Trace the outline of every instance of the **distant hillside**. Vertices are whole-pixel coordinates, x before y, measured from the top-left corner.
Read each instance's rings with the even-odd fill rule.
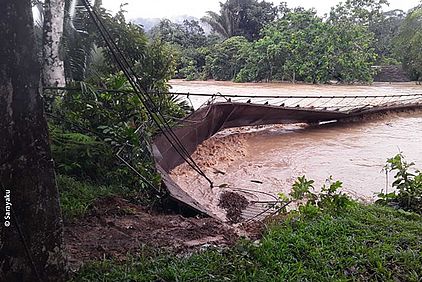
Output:
[[[150,30],[156,25],[164,18],[137,18],[130,21],[132,21],[132,22],[143,26],[146,33]],[[167,18],[172,22],[181,24],[185,20],[194,20],[199,21],[206,34],[210,33],[211,32],[211,28],[207,25],[202,23],[199,18],[198,18],[191,16],[186,15],[183,15],[174,17]]]
[[[137,18],[130,21],[136,24],[141,25],[144,27],[145,32],[147,32],[160,22],[162,20],[159,18]]]

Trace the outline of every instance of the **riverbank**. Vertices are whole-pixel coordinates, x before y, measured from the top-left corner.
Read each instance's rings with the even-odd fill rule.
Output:
[[[126,260],[105,259],[87,264],[74,276],[73,281],[300,281],[331,281],[335,280],[346,281],[350,280],[363,281],[419,281],[422,277],[422,220],[419,215],[408,213],[374,205],[363,205],[359,204],[334,216],[328,213],[323,213],[315,217],[297,216],[287,218],[279,217],[269,223],[262,239],[253,241],[242,240],[232,247],[213,247],[207,250],[181,255],[145,247],[140,254],[132,256],[128,254]]]
[[[183,254],[195,252],[206,246],[233,246],[242,236],[254,240],[261,237],[263,229],[263,222],[254,222],[233,226],[212,218],[198,215],[196,216],[186,217],[164,206],[156,209],[141,200],[142,194],[132,190],[125,190],[118,186],[104,186],[78,180],[66,176],[58,175],[58,183],[62,210],[65,224],[64,233],[64,241],[70,269],[76,271],[85,264],[94,261],[100,261],[106,258],[121,261],[127,260],[129,256],[144,255],[146,249],[151,248],[168,251],[174,254]]]
[[[420,281],[422,272],[422,215],[375,204],[366,205],[353,201],[345,200],[343,196],[332,191],[320,199],[318,205],[310,204],[291,212],[286,211],[260,222],[238,225],[230,225],[214,219],[201,217],[186,217],[176,214],[154,211],[135,203],[132,194],[118,196],[112,187],[99,187],[60,177],[59,186],[61,190],[62,205],[66,221],[65,234],[66,249],[74,270],[71,281],[296,281],[300,280],[323,281]],[[307,187],[294,186],[292,197],[301,198],[295,195]],[[85,209],[75,206],[77,202],[84,205]],[[341,183],[329,187],[335,190]]]

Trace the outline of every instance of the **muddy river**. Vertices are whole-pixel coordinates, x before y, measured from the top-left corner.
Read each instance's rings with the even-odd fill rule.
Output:
[[[318,126],[310,126],[303,124],[266,126],[262,127],[229,129],[219,133],[202,144],[194,154],[194,158],[217,186],[223,184],[234,189],[247,189],[275,194],[280,192],[288,193],[293,182],[299,176],[305,175],[309,179],[314,179],[318,188],[331,176],[335,179],[343,182],[344,191],[355,198],[365,201],[373,201],[376,193],[386,188],[387,177],[391,183],[392,175],[387,175],[383,170],[386,160],[401,151],[409,161],[415,162],[417,167],[422,168],[422,111],[413,111],[378,116],[359,121],[339,124],[335,123]],[[376,84],[372,86],[325,86],[278,84],[238,84],[227,82],[188,82],[176,80],[171,82],[174,92],[237,94],[250,95],[383,95],[403,93],[422,93],[422,87],[410,83],[404,84]],[[195,174],[184,164],[173,170],[172,176],[181,187],[187,191],[201,203],[219,215],[223,213],[217,206],[221,188],[210,188],[204,179]],[[190,96],[193,106],[198,108],[207,98]]]

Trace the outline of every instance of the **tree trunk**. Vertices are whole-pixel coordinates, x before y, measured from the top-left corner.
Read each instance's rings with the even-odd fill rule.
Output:
[[[63,87],[66,85],[65,76],[64,63],[62,59],[62,49],[61,44],[63,33],[65,2],[64,0],[46,0],[45,2],[43,36],[43,82],[44,86]]]
[[[65,263],[62,246],[63,230],[59,201],[50,149],[47,124],[44,116],[42,99],[40,95],[40,67],[37,60],[30,0],[0,0],[0,29],[1,33],[0,54],[0,196],[0,281],[63,281]]]

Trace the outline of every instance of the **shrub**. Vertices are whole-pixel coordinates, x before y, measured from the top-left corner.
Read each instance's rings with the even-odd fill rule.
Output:
[[[394,181],[391,186],[397,190],[390,193],[379,193],[378,195],[380,198],[377,203],[390,205],[404,210],[416,212],[422,214],[422,172],[416,169],[413,169],[414,163],[410,163],[406,162],[402,153],[400,153],[395,156],[387,160],[387,164],[385,168],[387,172],[395,171]]]
[[[342,189],[342,182],[338,181],[333,182],[333,180],[331,176],[321,188],[321,192],[317,193],[313,192],[314,188],[314,180],[307,180],[305,176],[298,177],[292,187],[292,190],[289,195],[290,197],[280,194],[280,198],[286,201],[294,202],[298,204],[298,211],[302,214],[309,216],[313,216],[318,214],[322,211],[326,211],[329,213],[338,213],[355,203],[345,194],[337,190]]]

